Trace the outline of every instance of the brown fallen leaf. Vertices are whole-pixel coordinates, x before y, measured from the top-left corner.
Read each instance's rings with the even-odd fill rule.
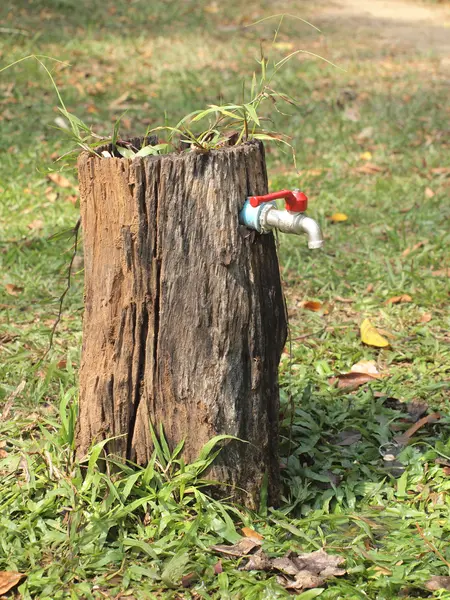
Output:
[[[32,231],[36,231],[40,230],[44,227],[44,223],[43,221],[39,219],[35,219],[27,225],[27,228],[31,230]]]
[[[4,345],[11,342],[15,341],[19,336],[6,333],[2,333],[4,334],[0,334],[0,345]]]
[[[439,277],[450,277],[450,268],[435,270],[431,272],[432,276]]]
[[[372,126],[368,126],[368,127],[363,128],[360,133],[355,138],[359,141],[364,141],[369,139],[373,137],[374,132],[374,128]]]
[[[64,369],[66,368],[67,364],[67,360],[63,359],[61,359],[57,364],[57,368]]]
[[[263,540],[264,538],[262,535],[252,529],[248,527],[243,527],[241,531],[243,535],[247,538],[249,538],[255,540]]]
[[[423,323],[427,323],[431,321],[432,319],[432,314],[430,313],[423,313],[421,316],[420,320],[419,322]]]
[[[48,179],[60,187],[65,188],[73,187],[73,186],[72,182],[60,173],[56,172],[54,172],[47,175]]]
[[[344,111],[343,115],[345,119],[354,122],[358,122],[360,119],[360,113],[358,108],[356,107],[350,106]]]
[[[392,304],[407,303],[412,302],[412,297],[407,294],[403,294],[399,296],[392,297],[385,301],[385,304]]]
[[[217,545],[211,546],[211,549],[217,552],[231,556],[242,557],[247,555],[251,552],[256,548],[261,546],[261,540],[259,540],[248,538],[242,538],[240,541],[233,545]]]
[[[403,446],[407,445],[410,439],[419,429],[428,424],[438,421],[441,417],[440,413],[435,412],[428,415],[419,420],[406,431],[403,433],[395,437],[394,439],[396,443]]]
[[[425,190],[424,194],[427,199],[430,199],[434,197],[435,196],[435,192],[429,187],[426,187]]]
[[[287,575],[296,577],[293,581],[291,580],[285,585],[286,589],[296,589],[294,590],[309,589],[319,587],[324,584],[326,579],[336,576],[341,576],[346,573],[345,569],[337,568],[344,562],[344,558],[334,555],[329,555],[322,549],[311,553],[297,555],[291,554],[284,558],[280,559],[274,559],[272,562],[274,568]]]
[[[426,588],[431,591],[436,591],[441,589],[450,590],[450,576],[432,576],[425,584]]]
[[[318,312],[322,310],[322,303],[317,301],[305,301],[301,303],[302,308],[315,312]]]
[[[337,384],[337,389],[356,389],[362,385],[372,381],[376,380],[382,376],[378,375],[373,375],[365,373],[347,373],[345,374],[341,374],[328,380],[330,385],[334,385]]]
[[[404,257],[408,256],[410,253],[424,246],[428,243],[428,239],[426,239],[418,242],[411,247],[406,248],[402,253],[401,256]]]
[[[198,575],[194,572],[192,572],[182,577],[181,582],[183,588],[187,588],[191,587],[196,580]]]
[[[438,168],[433,168],[431,169],[431,173],[438,175],[445,175],[450,174],[450,167],[436,167]]]
[[[353,170],[354,172],[364,174],[368,174],[370,175],[384,172],[385,168],[370,162],[367,162],[366,164],[356,167]]]
[[[223,567],[220,559],[214,566],[214,572],[216,575],[222,573],[223,571]]]
[[[337,302],[343,303],[347,303],[349,304],[354,303],[355,300],[351,298],[346,298],[339,296],[337,296],[333,299]]]
[[[17,296],[22,292],[24,288],[16,285],[14,284],[9,283],[5,285],[5,290],[8,294],[13,296]]]
[[[370,293],[373,292],[374,288],[374,285],[371,283],[369,283],[366,288],[366,293]]]
[[[374,394],[374,398],[384,398],[383,405],[388,408],[404,412],[406,411],[411,421],[415,423],[426,413],[430,406],[425,401],[413,400],[408,402],[402,401],[394,397],[386,397],[386,393],[376,392]]]
[[[52,203],[56,201],[59,195],[58,192],[51,191],[47,191],[45,194],[46,197],[48,201]]]
[[[26,577],[26,575],[22,573],[9,571],[0,571],[0,595],[5,594],[17,585],[22,579]]]
[[[250,556],[246,564],[241,569],[247,571],[258,570],[267,571],[272,569],[272,560],[268,558],[266,554],[261,550],[260,550],[254,554],[255,555]]]
[[[287,589],[298,590],[316,588],[322,585],[328,578],[336,576],[342,576],[347,572],[343,569],[338,567],[344,562],[344,558],[337,556],[328,554],[322,549],[315,552],[304,554],[299,554],[289,553],[286,557],[270,559],[261,549],[253,555],[249,557],[245,566],[240,568],[243,570],[262,570],[266,571],[275,570],[284,574],[278,578],[279,583]]]

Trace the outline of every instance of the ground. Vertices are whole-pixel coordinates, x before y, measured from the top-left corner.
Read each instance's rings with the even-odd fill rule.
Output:
[[[271,114],[270,126],[289,135],[297,156],[297,165],[275,145],[266,146],[271,189],[299,186],[310,196],[310,214],[321,222],[327,243],[324,252],[308,252],[304,238],[280,237],[280,259],[291,325],[291,337],[280,370],[284,422],[281,443],[284,489],[283,503],[277,510],[263,506],[258,516],[209,500],[199,481],[197,464],[182,473],[163,447],[149,469],[107,476],[95,468],[101,448],[94,448],[89,463],[81,467],[71,462],[83,300],[81,248],[76,255],[72,281],[50,352],[44,356],[65,284],[73,243],[70,233],[78,218],[76,179],[68,159],[52,162],[72,146],[57,129],[57,98],[42,67],[31,59],[0,73],[1,104],[0,223],[0,343],[0,474],[0,569],[27,574],[15,593],[23,598],[289,598],[273,571],[240,571],[243,560],[219,555],[210,546],[239,541],[243,524],[263,536],[263,550],[271,557],[320,549],[345,558],[346,575],[329,581],[316,593],[327,599],[450,598],[449,590],[433,590],[432,576],[449,576],[450,419],[449,415],[449,229],[448,58],[450,10],[447,2],[343,1],[310,3],[288,0],[277,2],[145,2],[131,0],[103,4],[71,0],[8,0],[0,5],[0,68],[29,54],[47,55],[69,63],[69,67],[46,60],[69,109],[106,136],[122,113],[122,136],[136,134],[213,102],[240,102],[243,80],[250,84],[260,44],[278,60],[299,48],[320,56],[337,66],[309,54],[297,54],[279,73],[273,85],[298,99],[289,116]],[[275,20],[247,26],[268,15],[287,12],[314,23],[322,32],[286,16],[275,44],[271,45]],[[368,318],[390,345],[380,348],[362,343],[360,325]],[[343,376],[362,361],[371,361],[377,377]],[[433,587],[450,586],[444,578]]]

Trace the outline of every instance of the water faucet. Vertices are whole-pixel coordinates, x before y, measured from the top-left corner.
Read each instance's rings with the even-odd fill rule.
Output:
[[[248,197],[239,215],[240,223],[261,233],[267,233],[274,229],[287,233],[299,234],[304,232],[308,237],[308,248],[313,249],[321,248],[323,244],[323,237],[318,223],[313,219],[305,215],[308,199],[306,195],[297,189],[291,190],[283,190],[260,196],[252,196]],[[285,210],[278,210],[275,199],[285,199]]]

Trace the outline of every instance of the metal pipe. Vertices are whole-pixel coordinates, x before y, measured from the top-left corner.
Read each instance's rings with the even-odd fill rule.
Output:
[[[318,223],[313,219],[301,213],[276,209],[273,204],[267,204],[260,213],[260,222],[263,232],[275,228],[285,233],[299,234],[304,233],[308,236],[308,245],[309,249],[317,249],[323,247],[323,237]]]

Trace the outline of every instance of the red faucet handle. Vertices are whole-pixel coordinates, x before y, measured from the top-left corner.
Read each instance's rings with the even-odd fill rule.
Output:
[[[293,190],[287,198],[286,196],[285,205],[287,210],[291,212],[304,212],[307,210],[308,202],[308,197],[302,192],[298,190]]]
[[[304,193],[298,190],[280,190],[282,191],[274,192],[260,196],[253,196],[249,197],[250,205],[255,208],[264,203],[279,199],[285,199],[285,206],[288,211],[293,212],[306,212],[308,199]]]

